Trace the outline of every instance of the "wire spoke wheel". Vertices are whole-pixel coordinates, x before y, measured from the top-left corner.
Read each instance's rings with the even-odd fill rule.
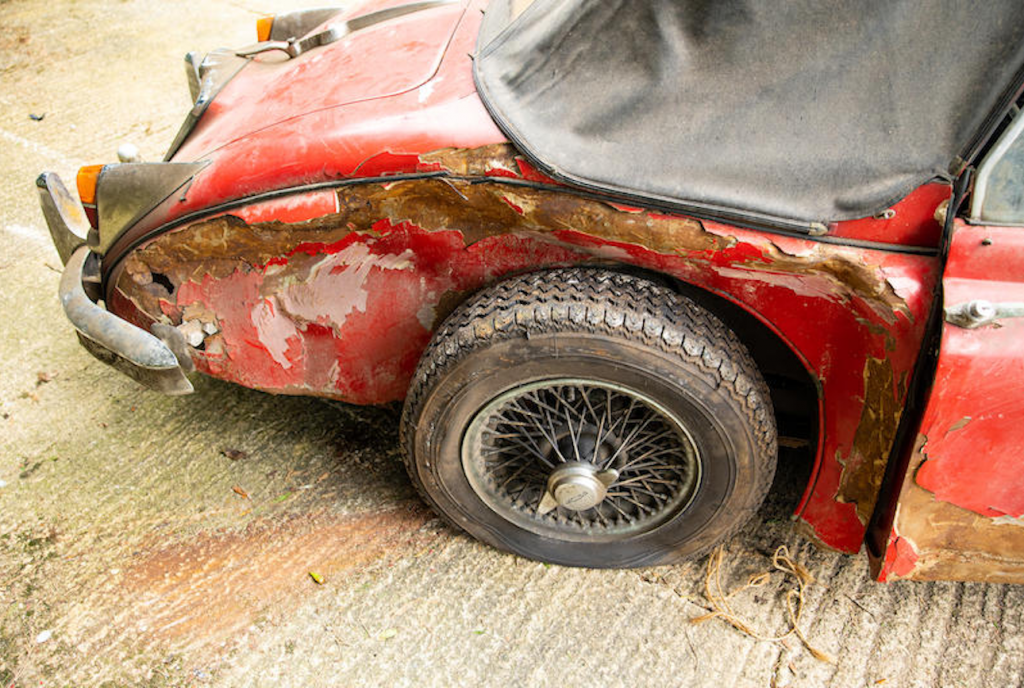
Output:
[[[470,484],[481,500],[503,517],[535,533],[568,540],[613,540],[651,531],[685,508],[700,481],[700,462],[696,446],[682,422],[654,400],[632,389],[593,380],[564,378],[530,383],[502,394],[481,409],[470,424],[462,445],[462,463]]]
[[[731,330],[698,303],[646,279],[594,268],[564,268],[516,276],[483,289],[449,315],[424,354],[406,402],[402,426],[407,469],[415,487],[448,522],[491,545],[538,560],[573,566],[630,567],[672,563],[705,551],[733,533],[756,512],[772,482],[776,464],[774,420],[768,390],[750,354]]]

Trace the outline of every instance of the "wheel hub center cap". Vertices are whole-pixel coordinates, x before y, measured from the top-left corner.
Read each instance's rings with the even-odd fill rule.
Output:
[[[601,471],[593,464],[581,462],[570,462],[562,465],[552,472],[548,480],[547,489],[540,510],[546,512],[558,506],[575,511],[581,511],[592,508],[601,502],[607,494],[608,487],[618,476],[618,472],[612,469]]]

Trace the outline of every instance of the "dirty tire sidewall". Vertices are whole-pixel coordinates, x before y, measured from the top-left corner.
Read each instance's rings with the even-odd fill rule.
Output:
[[[754,405],[699,357],[689,359],[675,350],[649,345],[641,336],[547,323],[548,332],[514,331],[490,338],[490,327],[474,330],[484,335],[469,342],[463,327],[461,347],[451,346],[451,339],[460,335],[453,329],[440,333],[434,349],[449,344],[442,370],[424,360],[406,408],[403,429],[409,472],[417,488],[447,520],[488,544],[534,559],[566,565],[605,568],[634,567],[670,563],[705,552],[746,522],[762,502],[775,470],[774,424],[766,421],[767,389],[739,341],[706,311],[686,301],[702,327],[693,327],[703,338],[739,352],[736,363],[745,375],[755,378],[748,395],[759,397]],[[570,378],[613,384],[639,392],[659,403],[682,421],[697,448],[702,476],[691,501],[670,519],[653,529],[617,540],[589,542],[558,539],[520,528],[488,507],[469,484],[461,460],[461,446],[467,429],[476,413],[499,395],[531,382]],[[467,320],[468,313],[455,313],[452,318]],[[752,418],[757,408],[760,422]]]

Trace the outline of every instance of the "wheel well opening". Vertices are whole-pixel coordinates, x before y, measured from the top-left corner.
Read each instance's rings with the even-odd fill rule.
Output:
[[[762,511],[765,518],[786,518],[794,513],[812,476],[815,457],[819,442],[819,422],[818,385],[800,359],[778,335],[745,309],[722,296],[666,275],[637,269],[626,269],[626,271],[659,283],[696,302],[713,313],[738,336],[749,351],[769,387],[778,431],[779,461],[774,483]]]

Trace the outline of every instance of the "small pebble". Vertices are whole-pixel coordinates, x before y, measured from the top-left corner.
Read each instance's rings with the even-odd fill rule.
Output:
[[[52,636],[52,630],[47,629],[38,634],[36,638],[36,643],[43,643],[49,640]]]

